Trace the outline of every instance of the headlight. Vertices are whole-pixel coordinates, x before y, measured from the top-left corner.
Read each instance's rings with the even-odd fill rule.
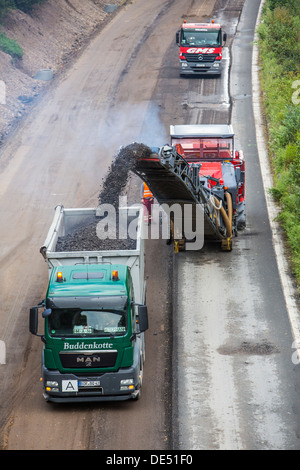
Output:
[[[219,67],[220,65],[220,63],[218,62],[214,62],[213,66],[215,67]]]
[[[120,382],[120,389],[121,391],[130,390],[134,390],[134,380],[133,378],[129,378],[127,379],[122,379]]]
[[[59,390],[58,386],[58,382],[56,381],[46,381],[46,386],[45,388],[47,392],[58,392]]]
[[[58,382],[56,381],[47,381],[46,384],[47,387],[58,387]]]
[[[120,381],[120,385],[129,385],[134,384],[134,380],[133,378],[129,378],[127,379],[123,379]]]

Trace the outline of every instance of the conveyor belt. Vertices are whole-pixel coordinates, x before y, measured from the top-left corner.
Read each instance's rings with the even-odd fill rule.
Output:
[[[152,154],[150,159],[139,160],[137,164],[136,171],[142,179],[146,182],[160,204],[165,203],[171,203],[176,201],[185,202],[197,202],[197,198],[195,198],[195,194],[182,178],[182,176],[188,175],[186,172],[181,176],[167,163],[163,163],[157,154]]]
[[[203,211],[204,217],[204,236],[211,239],[228,241],[230,237],[224,231],[220,230],[220,226],[217,222],[216,211],[216,205],[212,199],[212,194],[200,181],[199,173],[201,164],[190,164],[177,152],[175,148],[168,145],[154,151],[146,157],[138,159],[134,170],[147,184],[160,205],[165,204],[171,205],[175,203],[184,204],[200,205]]]

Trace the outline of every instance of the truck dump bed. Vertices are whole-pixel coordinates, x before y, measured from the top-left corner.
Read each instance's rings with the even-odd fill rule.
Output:
[[[110,239],[102,240],[97,237],[96,228],[99,221],[96,208],[83,208],[67,209],[60,205],[55,208],[55,214],[45,241],[40,251],[44,258],[48,262],[49,278],[53,268],[65,265],[86,264],[125,264],[130,268],[134,286],[137,302],[143,303],[144,289],[144,250],[143,223],[143,212],[140,207],[120,208],[120,211],[125,211],[122,215],[127,217],[127,228],[131,226],[130,233],[136,232],[136,238],[119,239],[117,230],[116,239]],[[95,248],[98,244],[99,248]]]

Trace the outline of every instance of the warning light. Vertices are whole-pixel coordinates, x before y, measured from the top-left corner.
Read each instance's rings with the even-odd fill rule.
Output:
[[[57,272],[57,282],[63,282],[63,273],[61,272]]]
[[[115,281],[119,280],[118,273],[118,271],[117,270],[113,270],[112,275],[112,279]]]

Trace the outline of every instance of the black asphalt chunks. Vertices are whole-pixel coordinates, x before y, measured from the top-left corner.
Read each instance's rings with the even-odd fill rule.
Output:
[[[113,206],[116,212],[116,238],[106,238],[100,239],[96,230],[99,223],[107,214],[105,213],[103,217],[96,216],[94,220],[88,224],[80,227],[63,237],[59,237],[56,248],[58,252],[69,251],[85,251],[134,249],[136,245],[136,241],[129,238],[120,240],[117,236],[118,232],[118,219],[119,199],[125,192],[130,172],[134,170],[137,160],[148,156],[152,153],[150,148],[143,144],[138,143],[134,143],[125,147],[121,147],[118,154],[115,157],[102,183],[101,190],[98,197],[99,206],[105,204],[109,204]]]

